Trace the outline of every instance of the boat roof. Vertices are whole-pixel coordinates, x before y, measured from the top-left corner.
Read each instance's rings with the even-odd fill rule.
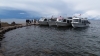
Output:
[[[80,18],[72,18],[75,19],[82,19]]]

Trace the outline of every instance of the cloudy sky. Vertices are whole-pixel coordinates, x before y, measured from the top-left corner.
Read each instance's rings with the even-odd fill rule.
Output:
[[[60,15],[65,17],[68,16],[75,16],[73,15],[77,16],[81,14],[81,16],[86,17],[98,19],[100,18],[100,0],[0,0],[0,18],[29,18],[44,17],[51,17],[52,15],[55,16],[60,16]]]

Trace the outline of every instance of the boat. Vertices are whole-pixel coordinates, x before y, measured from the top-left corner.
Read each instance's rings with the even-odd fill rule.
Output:
[[[40,25],[48,25],[48,19],[44,17],[41,17],[38,22]]]
[[[73,17],[62,18],[60,15],[59,19],[58,17],[56,23],[57,27],[62,26],[71,26],[72,18]]]
[[[71,23],[74,28],[79,27],[88,27],[90,23],[87,18],[75,17],[74,16]]]
[[[56,26],[56,22],[57,18],[52,18],[48,20],[49,27],[50,26]]]

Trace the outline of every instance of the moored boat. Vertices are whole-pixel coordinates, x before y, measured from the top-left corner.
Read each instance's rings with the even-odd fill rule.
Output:
[[[50,26],[56,26],[56,22],[57,18],[52,18],[48,20],[49,27]]]
[[[71,20],[73,21],[71,22],[73,27],[75,28],[78,27],[85,27],[89,26],[90,23],[87,18],[75,17]]]
[[[43,17],[39,19],[38,23],[41,25],[48,25],[48,19],[44,17]]]
[[[57,27],[62,26],[71,26],[72,17],[62,18],[60,15],[59,19],[58,17],[56,23]]]

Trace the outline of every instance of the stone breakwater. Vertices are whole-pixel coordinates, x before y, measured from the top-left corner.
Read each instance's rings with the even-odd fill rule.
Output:
[[[0,29],[0,41],[4,38],[3,34],[11,30],[18,28],[24,27],[24,25],[17,25],[13,26],[3,27],[4,28]]]

